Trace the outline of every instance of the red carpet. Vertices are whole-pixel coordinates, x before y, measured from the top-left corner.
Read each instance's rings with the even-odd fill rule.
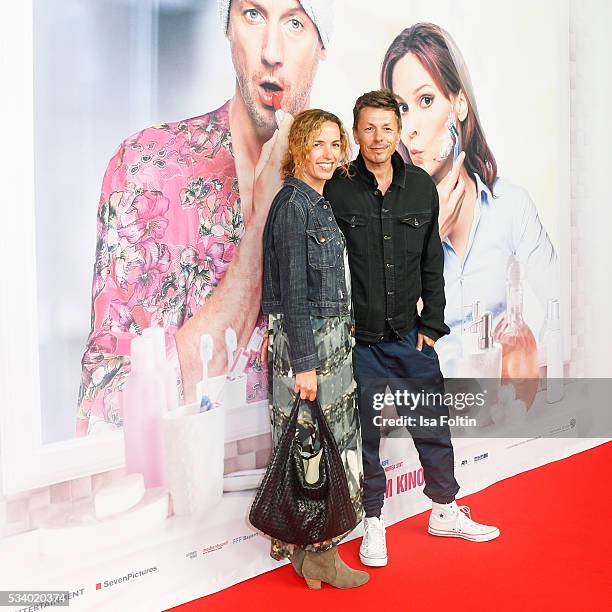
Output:
[[[235,610],[255,611],[300,610],[319,612],[347,610],[381,612],[389,610],[408,611],[444,611],[460,610],[496,612],[511,610],[520,612],[543,611],[602,612],[612,606],[612,494],[610,480],[612,461],[612,442],[596,448],[500,482],[478,493],[461,499],[460,503],[471,507],[474,519],[500,526],[501,538],[487,543],[473,543],[453,538],[435,538],[426,533],[428,511],[388,528],[387,535],[390,562],[386,568],[372,568],[370,582],[361,588],[344,591],[325,585],[321,591],[309,591],[290,565],[257,577],[220,592],[173,609],[180,612]],[[359,539],[339,547],[342,557],[353,567],[363,569],[358,558]]]

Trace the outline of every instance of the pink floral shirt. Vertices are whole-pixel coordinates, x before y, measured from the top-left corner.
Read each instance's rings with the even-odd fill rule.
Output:
[[[131,339],[145,327],[162,326],[166,333],[167,357],[176,370],[178,390],[182,394],[180,367],[174,337],[181,325],[198,311],[221,281],[244,233],[244,228],[229,126],[227,103],[220,109],[199,117],[146,129],[124,141],[110,161],[104,177],[97,219],[97,243],[92,295],[92,325],[82,362],[82,373],[77,420],[77,435],[83,435],[92,431],[94,424],[104,422],[121,426],[121,391],[129,373]],[[267,398],[267,379],[264,365],[252,354],[247,369],[247,399],[253,401]],[[267,319],[261,315],[257,326],[267,327]]]

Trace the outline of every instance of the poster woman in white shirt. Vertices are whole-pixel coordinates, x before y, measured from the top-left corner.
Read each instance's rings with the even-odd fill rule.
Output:
[[[459,376],[459,361],[462,355],[461,330],[471,323],[470,305],[480,300],[480,312],[491,311],[497,321],[506,311],[506,269],[510,257],[514,256],[521,262],[526,278],[544,307],[549,299],[559,297],[558,259],[551,241],[538,216],[537,210],[526,190],[498,176],[495,158],[487,143],[479,117],[469,74],[463,57],[449,34],[438,26],[430,23],[418,23],[402,31],[391,44],[384,58],[381,74],[381,87],[393,90],[402,111],[402,135],[399,150],[405,160],[425,169],[436,181],[440,203],[439,224],[445,259],[444,269],[446,296],[445,320],[452,332],[436,344],[444,376]],[[455,146],[451,126],[456,129],[459,143]]]

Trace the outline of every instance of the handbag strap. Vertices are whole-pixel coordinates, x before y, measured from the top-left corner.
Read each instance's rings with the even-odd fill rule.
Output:
[[[316,399],[308,402],[311,404],[312,408],[313,415],[316,422],[320,438],[323,439],[333,439],[333,434],[332,434],[324,414],[318,398],[314,398]]]
[[[292,442],[295,437],[296,428],[301,400],[299,393],[298,393],[294,400],[290,414],[278,443],[279,447],[286,442]],[[288,437],[291,440],[287,440]]]
[[[302,400],[298,392],[295,397],[289,417],[279,441],[279,446],[289,436],[293,441],[295,434],[299,412],[300,404],[304,402],[308,403],[311,407],[311,413],[321,439],[328,438],[334,439],[324,414],[318,398],[314,400]]]

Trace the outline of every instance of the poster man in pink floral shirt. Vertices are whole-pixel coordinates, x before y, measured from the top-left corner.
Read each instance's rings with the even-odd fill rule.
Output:
[[[308,107],[311,88],[330,36],[331,16],[328,0],[219,0],[219,8],[229,43],[236,76],[235,96],[217,110],[195,118],[146,129],[125,140],[110,161],[103,180],[97,219],[97,243],[92,295],[92,327],[82,362],[82,374],[76,432],[81,435],[121,425],[121,392],[130,371],[130,341],[146,327],[159,326],[165,329],[167,356],[176,369],[179,389],[185,402],[195,401],[195,386],[202,372],[198,343],[203,332],[212,335],[216,349],[208,369],[211,377],[228,371],[224,339],[225,328],[231,327],[237,332],[238,346],[246,347],[255,328],[266,329],[267,323],[260,310],[262,275],[262,233],[270,203],[281,185],[279,170],[293,114]],[[247,400],[267,399],[266,367],[253,352],[247,368]],[[272,93],[279,92],[285,117],[277,131]]]

